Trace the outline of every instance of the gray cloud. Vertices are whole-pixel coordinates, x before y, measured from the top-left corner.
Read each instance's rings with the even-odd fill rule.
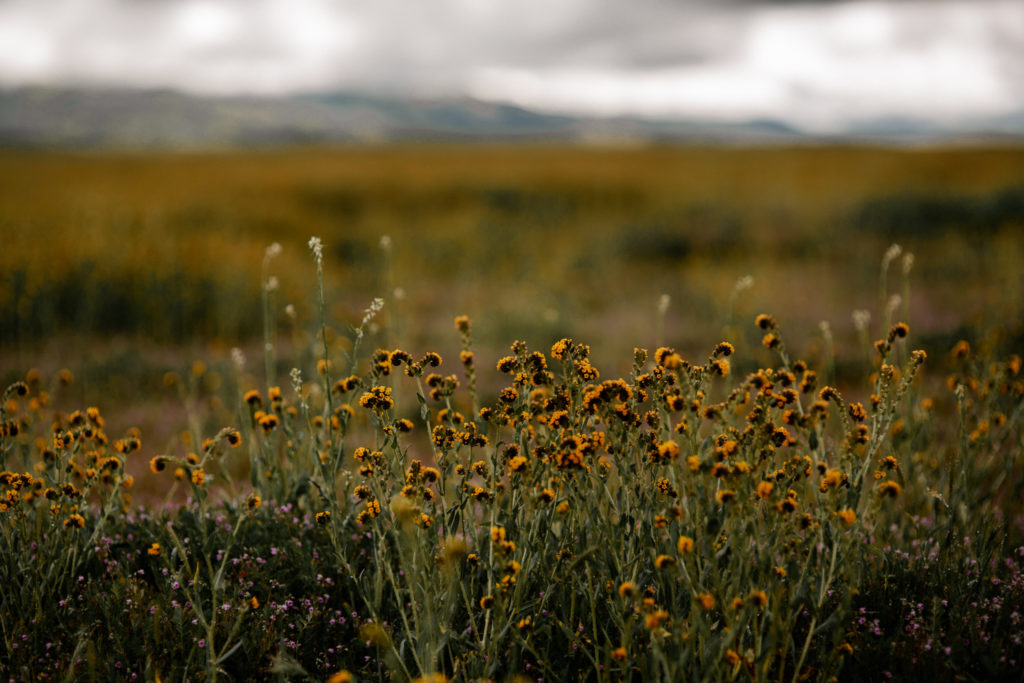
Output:
[[[354,56],[355,63],[339,66],[339,79],[355,79],[357,86],[406,88],[412,83],[422,90],[454,88],[481,69],[509,69],[542,71],[552,69],[615,70],[624,73],[705,63],[727,58],[743,35],[745,19],[740,14],[709,9],[702,5],[660,1],[638,4],[617,0],[597,0],[590,2],[552,2],[546,0],[482,4],[487,8],[465,11],[458,2],[437,2],[398,14],[408,3],[380,2],[361,14],[362,45]]]
[[[180,88],[199,92],[279,92],[343,88],[428,95],[474,93],[540,107],[648,114],[771,115],[826,124],[843,115],[943,114],[1024,108],[1024,4],[1016,0],[876,0],[870,1],[684,0],[435,0],[428,2],[393,0],[0,0],[0,86],[33,83],[83,83]]]

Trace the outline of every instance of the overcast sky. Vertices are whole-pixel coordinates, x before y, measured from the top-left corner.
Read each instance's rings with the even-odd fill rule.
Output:
[[[826,131],[847,121],[887,116],[920,117],[948,121],[1024,110],[1024,0],[884,0],[833,2],[791,2],[712,0],[0,0],[0,86],[91,84],[139,87],[171,87],[199,93],[277,93],[341,89],[424,95],[466,95],[573,113],[710,116],[727,118],[778,117],[812,130]]]

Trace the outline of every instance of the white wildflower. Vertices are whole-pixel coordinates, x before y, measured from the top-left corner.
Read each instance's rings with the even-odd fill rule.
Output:
[[[749,274],[739,278],[734,285],[734,293],[738,294],[743,291],[752,287],[754,283],[754,278]]]
[[[909,252],[904,255],[902,264],[902,268],[904,276],[909,275],[914,263],[914,254]]]
[[[899,257],[902,252],[902,250],[899,244],[894,243],[888,248],[883,257],[882,264],[882,269],[886,270],[892,261]]]
[[[862,333],[866,332],[871,319],[870,311],[861,309],[862,310],[856,310],[852,312],[853,323],[858,332]]]
[[[362,338],[364,335],[364,329],[367,325],[384,306],[384,300],[378,296],[372,301],[370,305],[366,310],[360,326],[356,331],[357,338]]]
[[[322,264],[323,256],[323,247],[320,237],[314,236],[309,239],[308,245],[312,251],[318,266]]]
[[[370,305],[366,310],[361,324],[365,325],[370,322],[377,313],[383,308],[384,302],[383,298],[377,297],[372,301]]]
[[[890,319],[902,303],[901,295],[895,294],[889,298],[886,308],[886,319]]]

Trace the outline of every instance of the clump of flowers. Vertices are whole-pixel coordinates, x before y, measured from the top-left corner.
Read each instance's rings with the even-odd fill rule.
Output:
[[[443,374],[440,354],[382,345],[363,357],[357,351],[382,305],[374,303],[345,336],[328,326],[325,305],[313,356],[297,361],[291,388],[228,382],[219,399],[239,421],[219,431],[195,417],[186,438],[157,450],[134,431],[109,440],[98,409],[43,416],[38,379],[14,382],[0,401],[2,556],[12,561],[0,591],[8,615],[0,673],[12,678],[260,680],[276,676],[341,681],[386,677],[404,680],[483,680],[503,677],[684,680],[698,670],[706,680],[795,680],[1013,677],[1024,661],[1020,639],[1024,589],[1021,511],[1011,494],[1020,483],[1021,357],[978,359],[979,343],[929,356],[950,365],[944,394],[921,378],[928,354],[908,348],[910,326],[887,322],[862,383],[854,383],[816,357],[791,359],[780,319],[764,314],[693,363],[670,346],[634,350],[622,377],[599,368],[589,346],[567,336],[538,351],[519,341],[486,365],[473,347],[473,326],[465,315],[453,322],[461,344],[455,374]],[[146,463],[169,504],[132,508],[130,490]],[[323,268],[323,244],[309,241],[318,270]],[[213,372],[194,367],[191,381]]]

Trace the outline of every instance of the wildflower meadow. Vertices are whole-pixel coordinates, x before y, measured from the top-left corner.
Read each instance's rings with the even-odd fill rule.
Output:
[[[894,245],[878,258],[879,309],[859,312],[860,362],[838,374],[824,326],[813,357],[804,357],[777,312],[730,313],[722,334],[705,339],[699,356],[639,340],[615,373],[595,360],[603,339],[561,338],[538,349],[511,336],[500,356],[477,348],[471,316],[445,316],[455,353],[390,345],[387,300],[365,299],[350,319],[337,318],[324,285],[334,247],[313,236],[303,254],[305,280],[278,284],[268,266],[282,249],[273,243],[262,256],[262,356],[236,349],[216,368],[200,363],[165,376],[163,389],[182,404],[180,428],[167,443],[151,444],[140,430],[109,432],[104,405],[67,406],[75,373],[24,369],[0,402],[0,676],[10,680],[281,681],[745,681],[1024,680],[1024,376],[1012,326],[924,349],[891,294],[909,291],[914,256]],[[307,292],[308,344],[283,345],[270,299],[280,286]],[[140,460],[158,485],[140,492],[132,473]]]

